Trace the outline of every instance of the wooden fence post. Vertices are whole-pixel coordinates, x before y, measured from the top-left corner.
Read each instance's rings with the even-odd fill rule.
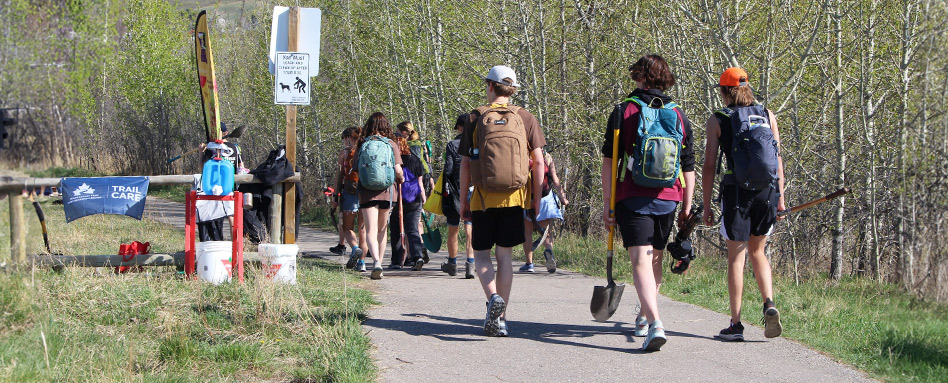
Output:
[[[18,192],[11,192],[8,194],[10,203],[10,220],[11,240],[10,244],[11,248],[11,263],[18,265],[25,263],[26,257],[26,234],[27,228],[24,214],[22,193]]]
[[[282,226],[282,220],[283,216],[282,212],[283,204],[283,183],[276,183],[272,189],[272,197],[270,211],[270,219],[271,223],[270,232],[270,241],[274,244],[281,244],[283,231]]]

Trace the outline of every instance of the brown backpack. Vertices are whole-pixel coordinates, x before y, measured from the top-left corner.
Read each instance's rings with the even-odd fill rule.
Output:
[[[514,106],[483,106],[475,110],[479,115],[473,134],[474,152],[470,159],[471,180],[476,187],[488,192],[511,192],[522,188],[529,182],[529,166],[530,155],[524,123],[518,112],[521,108]]]

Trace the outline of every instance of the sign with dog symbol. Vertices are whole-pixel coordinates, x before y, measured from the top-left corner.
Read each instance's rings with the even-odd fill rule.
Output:
[[[309,71],[309,55],[306,53],[292,52],[280,52],[276,54],[275,85],[275,104],[284,105],[310,105],[311,101],[310,95],[311,89],[309,85],[310,78]]]

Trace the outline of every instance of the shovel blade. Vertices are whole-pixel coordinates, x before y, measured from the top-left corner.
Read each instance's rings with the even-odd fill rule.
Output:
[[[599,322],[606,322],[616,312],[620,303],[625,284],[618,284],[612,283],[605,286],[595,286],[594,291],[590,305],[590,310],[595,320]]]
[[[426,249],[431,252],[439,252],[441,247],[442,239],[440,231],[434,230],[436,231],[428,231],[425,233],[423,235],[424,244]]]

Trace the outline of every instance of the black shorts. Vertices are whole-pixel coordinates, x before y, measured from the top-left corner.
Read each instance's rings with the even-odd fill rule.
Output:
[[[615,215],[617,225],[623,240],[623,247],[626,248],[633,246],[646,246],[650,245],[656,250],[664,250],[669,237],[674,220],[675,214],[674,212],[662,215],[649,215],[641,214],[629,209],[623,204],[617,203]]]
[[[392,206],[392,201],[374,200],[363,203],[360,203],[359,208],[362,209],[376,207],[379,209],[390,209]]]
[[[735,185],[727,185],[721,184],[719,190],[722,206],[722,223],[720,232],[725,239],[744,242],[749,240],[751,236],[761,236],[770,234],[776,222],[777,205],[779,201],[779,194],[775,188],[768,188],[761,191],[753,191],[742,189]]]
[[[490,208],[483,211],[472,211],[472,231],[471,238],[473,250],[478,251],[490,250],[495,245],[502,247],[511,247],[522,245],[525,239],[524,230],[523,207],[507,207],[503,208]]]

